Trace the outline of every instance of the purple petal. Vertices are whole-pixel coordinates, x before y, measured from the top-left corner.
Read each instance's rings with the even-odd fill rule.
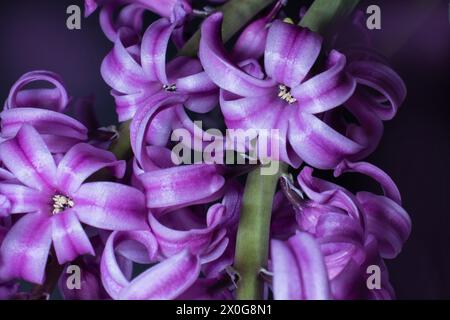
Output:
[[[379,168],[369,163],[365,162],[351,162],[344,160],[335,168],[334,174],[336,177],[346,172],[355,172],[363,174],[368,176],[372,178],[379,183],[383,190],[385,196],[389,198],[401,206],[401,196],[399,191],[396,185],[392,179],[383,171]]]
[[[382,120],[389,120],[394,117],[399,107],[403,102],[406,96],[406,88],[404,82],[395,71],[383,63],[372,61],[354,61],[347,68],[348,72],[356,79],[357,83],[368,87],[368,88],[377,92],[378,93],[367,102],[371,102],[371,106],[373,109]]]
[[[243,96],[258,96],[266,94],[271,91],[275,84],[271,81],[257,79],[241,70],[230,61],[221,42],[221,25],[223,17],[221,13],[215,13],[206,19],[203,23],[202,28],[202,37],[200,42],[199,57],[205,70],[213,82],[224,89]]]
[[[51,188],[54,183],[56,172],[56,168],[54,160],[47,147],[37,131],[31,125],[24,124],[13,139],[4,142],[0,144],[0,157],[4,164],[14,175],[18,179],[26,186],[40,190]]]
[[[163,17],[170,18],[172,22],[180,21],[184,16],[192,11],[189,1],[185,0],[157,0],[159,1],[151,0],[137,0],[137,2],[145,6],[149,10]]]
[[[43,137],[47,144],[49,149],[56,150],[66,143],[64,142],[69,140],[72,144],[78,142],[87,140],[87,128],[82,124],[76,120],[66,115],[54,111],[35,108],[16,108],[14,109],[6,110],[1,113],[0,116],[2,123],[2,137],[14,137],[23,124],[28,124],[34,127]]]
[[[131,29],[137,33],[140,33],[143,23],[143,16],[145,12],[145,8],[139,5],[133,4],[128,5],[122,8],[119,13],[116,20],[114,20],[115,16],[115,12],[120,4],[112,2],[113,3],[107,3],[102,9],[99,16],[100,20],[100,25],[104,33],[108,39],[114,42],[117,38],[118,30],[123,27],[127,27]]]
[[[350,158],[353,160],[357,160],[365,158],[375,150],[381,139],[383,132],[383,123],[374,111],[368,105],[365,98],[361,90],[358,90],[345,104],[346,109],[351,112],[354,117],[356,118],[359,125],[353,124],[348,125],[346,129],[348,137],[364,147],[364,149]]]
[[[214,233],[219,225],[223,220],[225,213],[225,207],[220,204],[216,204],[209,209],[207,215],[207,219],[208,221],[206,227],[202,229],[193,229],[185,231],[172,229],[162,224],[151,213],[149,216],[149,220],[150,226],[158,241],[161,252],[164,256],[169,257],[174,255],[187,248],[192,255],[200,255],[207,252],[212,243]],[[222,250],[219,255],[223,254]]]
[[[273,288],[274,298],[278,300],[290,299],[300,300],[307,299],[316,300],[331,299],[326,267],[318,244],[313,237],[306,233],[298,233],[285,242],[277,240],[272,240],[271,245],[271,255],[273,270]]]
[[[126,38],[131,38],[130,31],[129,29],[121,29],[119,32],[115,42],[114,48],[105,58],[102,63],[101,72],[103,78],[107,84],[117,91],[124,93],[137,93],[145,90],[149,85],[151,81],[130,51],[129,47],[133,47],[128,42],[134,43]]]
[[[174,256],[165,260],[154,266],[136,278],[126,287],[120,293],[119,299],[132,300],[160,300],[173,299],[177,297],[189,288],[198,278],[200,271],[200,262],[198,257],[190,254],[185,250]]]
[[[355,80],[347,74],[344,70],[346,62],[345,56],[337,51],[333,50],[328,57],[327,66],[327,70],[309,79],[298,86],[292,89],[292,94],[299,102],[299,107],[302,112],[313,113],[320,113],[339,106],[350,98],[354,91],[356,84]]]
[[[379,243],[380,255],[384,258],[392,259],[396,257],[400,252],[403,245],[409,237],[411,230],[411,219],[405,210],[395,202],[387,197],[375,195],[367,192],[358,192],[357,198],[363,208],[363,211],[367,226],[367,232],[373,234]]]
[[[192,164],[194,165],[181,166],[154,171],[141,175],[140,178],[145,188],[147,205],[148,208],[160,208],[176,206],[186,206],[194,204],[210,202],[219,198],[225,184],[225,179],[220,173],[220,167],[215,165],[201,164]]]
[[[86,254],[95,255],[94,250],[73,209],[69,209],[52,217],[52,238],[54,247],[59,264],[63,264],[67,262],[72,261],[77,257]]]
[[[45,268],[52,240],[51,237],[51,224],[50,217],[37,213],[32,214],[28,214],[21,218],[10,230],[6,236],[1,246],[0,251],[2,258],[2,263],[0,266],[0,278],[4,279],[19,278],[37,284],[42,284],[45,276]]]
[[[117,183],[107,182],[93,182],[83,184],[73,195],[74,207],[79,218],[82,222],[95,227],[108,230],[143,230],[147,228],[145,213],[145,199],[143,194],[137,189]]]
[[[150,131],[158,136],[152,138],[160,142],[168,138],[166,129],[171,127],[170,117],[156,118],[164,111],[173,108],[181,104],[186,99],[178,95],[173,95],[169,96],[153,96],[153,103],[149,102],[137,112],[132,121],[130,128],[130,134],[131,146],[138,162],[143,161],[145,141]],[[158,121],[155,123],[155,119]]]
[[[88,144],[81,143],[75,146],[67,152],[58,165],[57,172],[57,179],[58,187],[69,194],[76,192],[83,182],[94,173],[104,168],[110,168],[113,174],[118,178],[122,178],[125,172],[126,166],[125,161],[117,161],[113,153],[100,149],[94,147]]]
[[[35,107],[51,109],[60,112],[66,108],[69,100],[67,93],[61,78],[57,74],[47,71],[40,71],[34,71],[24,74],[12,87],[4,108],[5,110],[20,107]],[[37,81],[43,81],[48,82],[54,85],[55,89],[39,89],[21,90],[22,88],[30,83]]]
[[[170,38],[173,31],[174,25],[170,23],[171,22],[164,18],[158,20],[151,24],[145,33],[142,40],[141,55],[141,61],[142,67],[149,80],[158,81],[163,84],[169,85],[166,73],[166,53]]]
[[[118,299],[120,293],[129,283],[129,278],[125,276],[119,264],[115,254],[115,249],[116,241],[120,242],[122,237],[121,232],[113,232],[108,239],[105,245],[105,248],[102,255],[100,270],[101,274],[101,278],[104,288],[113,299]]]
[[[10,204],[10,207],[8,211],[12,214],[36,212],[47,213],[50,211],[49,201],[51,200],[52,194],[50,193],[47,195],[34,189],[21,185],[2,183],[0,185],[0,194],[5,196]]]
[[[306,76],[314,64],[320,52],[321,48],[322,39],[318,34],[314,33],[307,29],[277,20],[272,25],[269,30],[265,52],[265,68],[269,77],[282,84],[292,88],[300,84]]]
[[[341,160],[362,150],[362,146],[342,135],[323,122],[314,115],[299,112],[290,119],[288,135],[290,143],[297,154],[306,162],[311,165],[320,169],[327,169],[334,168]]]
[[[116,249],[119,254],[125,258],[137,263],[143,264],[147,264],[154,263],[158,255],[158,243],[153,233],[148,230],[143,231],[123,231],[115,238]]]

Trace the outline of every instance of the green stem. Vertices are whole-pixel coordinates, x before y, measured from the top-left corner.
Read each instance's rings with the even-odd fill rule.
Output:
[[[270,225],[273,199],[279,178],[283,172],[287,172],[287,165],[280,162],[280,169],[276,175],[261,175],[262,168],[257,169],[249,174],[246,183],[238,230],[234,266],[239,277],[236,296],[238,300],[254,300],[263,298],[264,281],[260,276],[261,270],[267,267],[269,245]],[[313,31],[323,34],[340,19],[351,13],[359,0],[315,0],[300,23],[302,27],[307,27]]]
[[[224,13],[224,19],[222,29],[222,33],[223,41],[226,42],[238,31],[244,26],[259,12],[265,8],[270,4],[274,2],[274,0],[231,0],[216,10]],[[185,45],[180,52],[180,55],[185,56],[197,56],[201,33],[199,29],[189,40]]]
[[[131,121],[126,121],[121,124],[119,130],[119,135],[118,139],[114,142],[113,143],[110,148],[110,151],[115,154],[116,158],[122,160],[126,160],[130,158],[132,154],[131,148],[130,135],[130,127]]]
[[[255,299],[262,299],[263,287],[263,283],[259,276],[261,269],[267,267],[268,254],[269,232],[273,198],[276,188],[278,180],[282,173],[287,172],[287,165],[279,162],[279,169],[277,174],[269,175],[264,175],[260,172],[265,169],[260,167],[249,174],[247,178],[241,211],[236,245],[235,262],[234,266],[239,276],[237,291],[237,298],[242,300]]]
[[[323,35],[339,21],[349,15],[354,9],[360,0],[315,0],[313,4],[309,8],[307,12],[300,22],[300,26],[308,28],[313,31]]]

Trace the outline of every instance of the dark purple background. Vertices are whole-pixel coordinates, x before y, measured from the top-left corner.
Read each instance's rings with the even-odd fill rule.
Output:
[[[449,102],[450,40],[448,1],[418,1],[404,0],[376,1],[361,1],[360,8],[364,10],[370,4],[379,4],[382,11],[382,30],[370,31],[374,38],[376,46],[382,53],[389,54],[392,64],[406,82],[408,89],[408,98],[395,119],[385,124],[385,134],[379,147],[369,160],[387,171],[398,184],[403,196],[404,206],[411,216],[413,223],[413,232],[402,253],[397,259],[388,262],[392,282],[399,298],[428,299],[450,298],[450,174],[448,167],[450,163],[450,107]],[[69,31],[65,26],[67,5],[83,3],[79,0],[40,0],[2,1],[0,13],[0,100],[6,99],[10,86],[25,72],[37,69],[47,69],[58,73],[64,78],[70,94],[76,98],[94,93],[97,98],[96,108],[104,125],[116,120],[113,108],[113,101],[109,94],[109,90],[102,80],[99,71],[102,59],[112,46],[99,29],[97,15],[82,20],[82,31]],[[345,180],[355,186],[363,186],[362,182],[351,176]],[[434,4],[434,9],[427,9]]]

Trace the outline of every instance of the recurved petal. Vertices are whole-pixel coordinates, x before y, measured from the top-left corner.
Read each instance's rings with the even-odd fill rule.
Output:
[[[166,72],[166,53],[168,44],[175,25],[171,24],[169,20],[162,18],[151,24],[144,34],[141,47],[141,62],[143,70],[148,78],[153,81],[158,81],[163,84],[169,84]]]
[[[77,257],[85,254],[96,255],[88,237],[82,227],[73,209],[69,209],[52,217],[51,221],[52,223],[52,236],[53,244],[59,264],[63,264],[73,260]]]
[[[59,75],[48,71],[39,70],[26,73],[12,86],[4,108],[5,110],[20,107],[29,107],[48,108],[60,112],[65,109],[69,100],[68,95],[62,80]],[[44,81],[56,86],[52,89],[38,89],[20,90],[25,86],[36,81]]]
[[[341,175],[343,173],[350,172],[354,172],[363,174],[368,176],[372,178],[379,183],[383,191],[385,196],[389,198],[401,206],[401,196],[399,190],[394,182],[387,173],[382,170],[374,165],[367,162],[352,162],[344,160],[335,168],[334,174],[336,177]]]
[[[189,253],[187,249],[163,261],[152,267],[137,277],[127,286],[120,292],[119,299],[132,300],[160,300],[175,299],[189,288],[198,278],[200,271],[200,262],[198,257]]]
[[[353,155],[361,151],[363,147],[355,142],[337,132],[314,115],[302,112],[292,114],[294,115],[290,120],[288,134],[289,140],[294,150],[304,161],[313,166],[320,169],[329,169],[333,168],[346,157]]]
[[[56,174],[56,168],[54,160],[52,156],[39,133],[31,125],[25,124],[18,131],[15,137],[0,144],[0,157],[4,164],[8,169],[20,182],[29,187],[39,190],[48,189],[53,185]]]
[[[146,219],[145,200],[144,195],[137,189],[122,184],[109,182],[90,182],[82,185],[73,195],[77,216],[82,222],[95,227],[108,230],[145,230],[147,227]]]
[[[130,94],[144,91],[147,86],[152,82],[136,60],[129,48],[132,47],[133,42],[134,34],[130,29],[122,28],[118,33],[113,49],[104,59],[101,66],[101,73],[103,78],[108,85],[117,91]]]
[[[384,258],[391,259],[396,257],[400,252],[403,245],[409,237],[411,230],[411,220],[408,214],[402,207],[392,200],[384,196],[375,195],[368,192],[359,192],[356,196],[362,207],[367,226],[367,232],[374,235],[377,240],[379,245],[380,255]]]
[[[376,92],[368,101],[371,105],[373,109],[382,120],[389,120],[393,118],[397,112],[398,109],[403,102],[406,96],[406,87],[403,81],[395,71],[385,64],[377,61],[354,61],[347,68],[348,72],[356,79],[357,83],[363,85]]]
[[[94,173],[104,168],[109,168],[115,177],[119,178],[123,177],[126,167],[125,161],[117,161],[113,153],[97,148],[85,143],[80,143],[69,150],[58,164],[57,173],[57,183],[59,188],[69,194],[76,192],[83,182]]]
[[[265,68],[269,77],[275,80],[279,83],[292,88],[300,84],[306,76],[314,64],[320,52],[321,48],[322,39],[318,34],[314,33],[307,29],[277,20],[273,22],[268,34],[265,52]]]
[[[42,284],[45,277],[45,268],[52,240],[51,235],[51,222],[48,216],[38,213],[34,213],[26,215],[13,225],[7,234],[1,246],[0,251],[2,258],[2,262],[0,265],[0,279],[6,279],[19,278],[37,284]]]
[[[337,51],[333,50],[330,54],[326,66],[326,70],[311,78],[292,89],[292,94],[299,102],[300,111],[314,114],[323,112],[339,106],[349,99],[355,90],[356,84],[355,80],[344,70],[346,64],[346,60],[345,56]]]
[[[2,122],[2,137],[12,137],[16,134],[23,124],[28,124],[34,127],[41,135],[53,135],[62,137],[73,138],[74,140],[85,141],[87,138],[87,129],[84,125],[73,118],[61,113],[50,110],[45,110],[37,108],[16,108],[3,111],[0,115]]]
[[[214,83],[226,90],[244,96],[258,96],[263,95],[272,90],[275,85],[273,81],[257,79],[246,73],[238,67],[229,59],[221,41],[221,26],[223,17],[221,13],[215,13],[206,19],[203,23],[202,28],[202,37],[200,41],[199,57],[206,72]]]
[[[271,259],[273,271],[273,288],[274,298],[278,300],[316,300],[331,299],[330,291],[326,267],[324,261],[319,245],[311,235],[299,232],[284,242],[277,240],[272,240],[271,247]]]
[[[164,256],[169,257],[174,255],[187,248],[191,254],[200,255],[207,253],[212,243],[214,233],[221,223],[224,223],[225,207],[220,204],[216,204],[209,209],[207,215],[207,222],[205,228],[200,229],[178,230],[170,228],[164,225],[153,215],[149,213],[149,220],[150,226],[157,239],[161,252]],[[218,254],[223,254],[223,251]]]
[[[215,165],[201,164],[192,164],[194,165],[180,166],[153,171],[143,174],[139,177],[145,188],[147,205],[148,208],[160,208],[185,206],[202,203],[207,203],[219,198],[225,185],[225,179],[221,174],[220,167]]]

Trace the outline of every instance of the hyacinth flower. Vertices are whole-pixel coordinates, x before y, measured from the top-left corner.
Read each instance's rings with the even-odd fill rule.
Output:
[[[207,211],[207,228],[199,228],[198,219],[199,212],[193,215],[190,209],[176,210],[168,214],[163,215],[165,226],[150,212],[149,219],[150,229],[146,231],[113,232],[108,240],[102,257],[101,270],[102,281],[105,288],[113,299],[199,299],[203,298],[214,299],[221,299],[230,298],[231,294],[228,288],[231,284],[230,279],[225,270],[232,263],[225,251],[229,241],[227,237],[228,233],[225,228],[234,227],[237,221],[240,199],[235,190],[231,189],[225,196],[222,203],[213,205]],[[133,280],[127,265],[120,264],[119,259],[123,259],[144,264],[155,264]]]
[[[398,189],[388,175],[373,165],[364,162],[354,163],[344,161],[335,170],[336,177],[344,172],[358,172],[374,178],[381,186],[385,195],[378,195],[368,192],[358,192],[355,196],[338,185],[313,177],[311,168],[307,167],[303,169],[298,178],[299,185],[309,200],[297,199],[294,204],[298,226],[298,231],[287,230],[288,239],[272,239],[271,262],[273,275],[272,286],[275,299],[366,299],[390,299],[395,296],[388,279],[388,274],[383,259],[391,259],[398,255],[411,230],[411,219],[402,207]],[[381,289],[369,291],[365,284],[368,276],[366,270],[369,265],[378,265],[381,270]],[[288,191],[293,193],[294,187]]]
[[[280,159],[298,167],[301,159],[318,168],[332,168],[344,158],[361,151],[362,146],[342,135],[324,123],[316,115],[341,105],[353,94],[356,81],[345,72],[346,59],[344,55],[336,51],[331,51],[325,64],[324,71],[316,75],[311,75],[310,72],[320,53],[322,40],[319,35],[297,26],[280,21],[273,22],[269,30],[264,56],[266,78],[263,77],[264,73],[252,71],[251,75],[232,62],[226,53],[221,42],[220,30],[222,15],[218,13],[211,16],[203,23],[199,54],[203,67],[210,77],[221,89],[220,105],[228,128],[245,129],[251,128],[260,129],[280,129]]]
[[[12,87],[5,103],[3,111],[0,113],[1,127],[0,138],[4,140],[8,138],[14,137],[23,124],[28,124],[33,126],[42,136],[51,152],[54,153],[63,153],[79,142],[86,142],[88,139],[88,130],[83,124],[69,116],[62,113],[66,110],[69,102],[69,98],[67,92],[61,79],[57,74],[47,71],[33,71],[23,75]],[[55,87],[51,89],[28,89],[22,90],[25,86],[38,81],[51,83]]]
[[[17,181],[1,182],[0,193],[6,196],[11,204],[10,214],[27,213],[15,223],[7,234],[0,249],[3,261],[0,267],[0,279],[20,278],[35,283],[43,283],[46,261],[52,244],[60,264],[70,261],[83,254],[94,254],[93,248],[80,222],[98,228],[110,230],[133,230],[146,228],[145,215],[145,199],[143,194],[137,189],[114,182],[92,182],[84,183],[84,180],[102,168],[110,168],[115,176],[120,177],[124,175],[125,165],[124,161],[117,161],[111,153],[85,144],[77,144],[67,152],[57,165],[44,141],[36,130],[28,125],[23,125],[15,137],[0,144],[0,156],[4,165],[14,176]]]
[[[170,161],[170,150],[159,147],[149,147],[146,160],[142,169],[134,162],[134,173],[139,182],[138,186],[145,191],[146,199],[146,204],[149,211],[149,225],[160,246],[161,255],[168,257],[180,251],[184,248],[189,248],[191,253],[202,255],[202,262],[206,263],[222,255],[230,240],[230,231],[235,230],[241,198],[240,187],[232,181],[228,181],[221,166],[204,164],[181,166],[174,166]],[[203,205],[212,203],[223,197],[222,204],[214,204],[206,210]],[[194,188],[199,190],[194,193],[190,191]]]
[[[216,104],[218,100],[218,90],[203,70],[198,60],[185,57],[178,57],[166,64],[166,52],[170,37],[174,27],[167,19],[160,19],[152,24],[145,33],[141,43],[129,43],[125,41],[130,32],[122,28],[113,50],[103,61],[101,70],[103,78],[113,88],[112,93],[116,102],[116,109],[120,121],[125,121],[132,118],[136,122],[150,117],[148,113],[154,113],[155,105],[163,104],[169,106],[156,114],[145,136],[146,141],[154,145],[165,145],[170,135],[173,122],[176,117],[175,108],[167,108],[171,106],[184,106],[192,111],[202,113],[210,111]]]

